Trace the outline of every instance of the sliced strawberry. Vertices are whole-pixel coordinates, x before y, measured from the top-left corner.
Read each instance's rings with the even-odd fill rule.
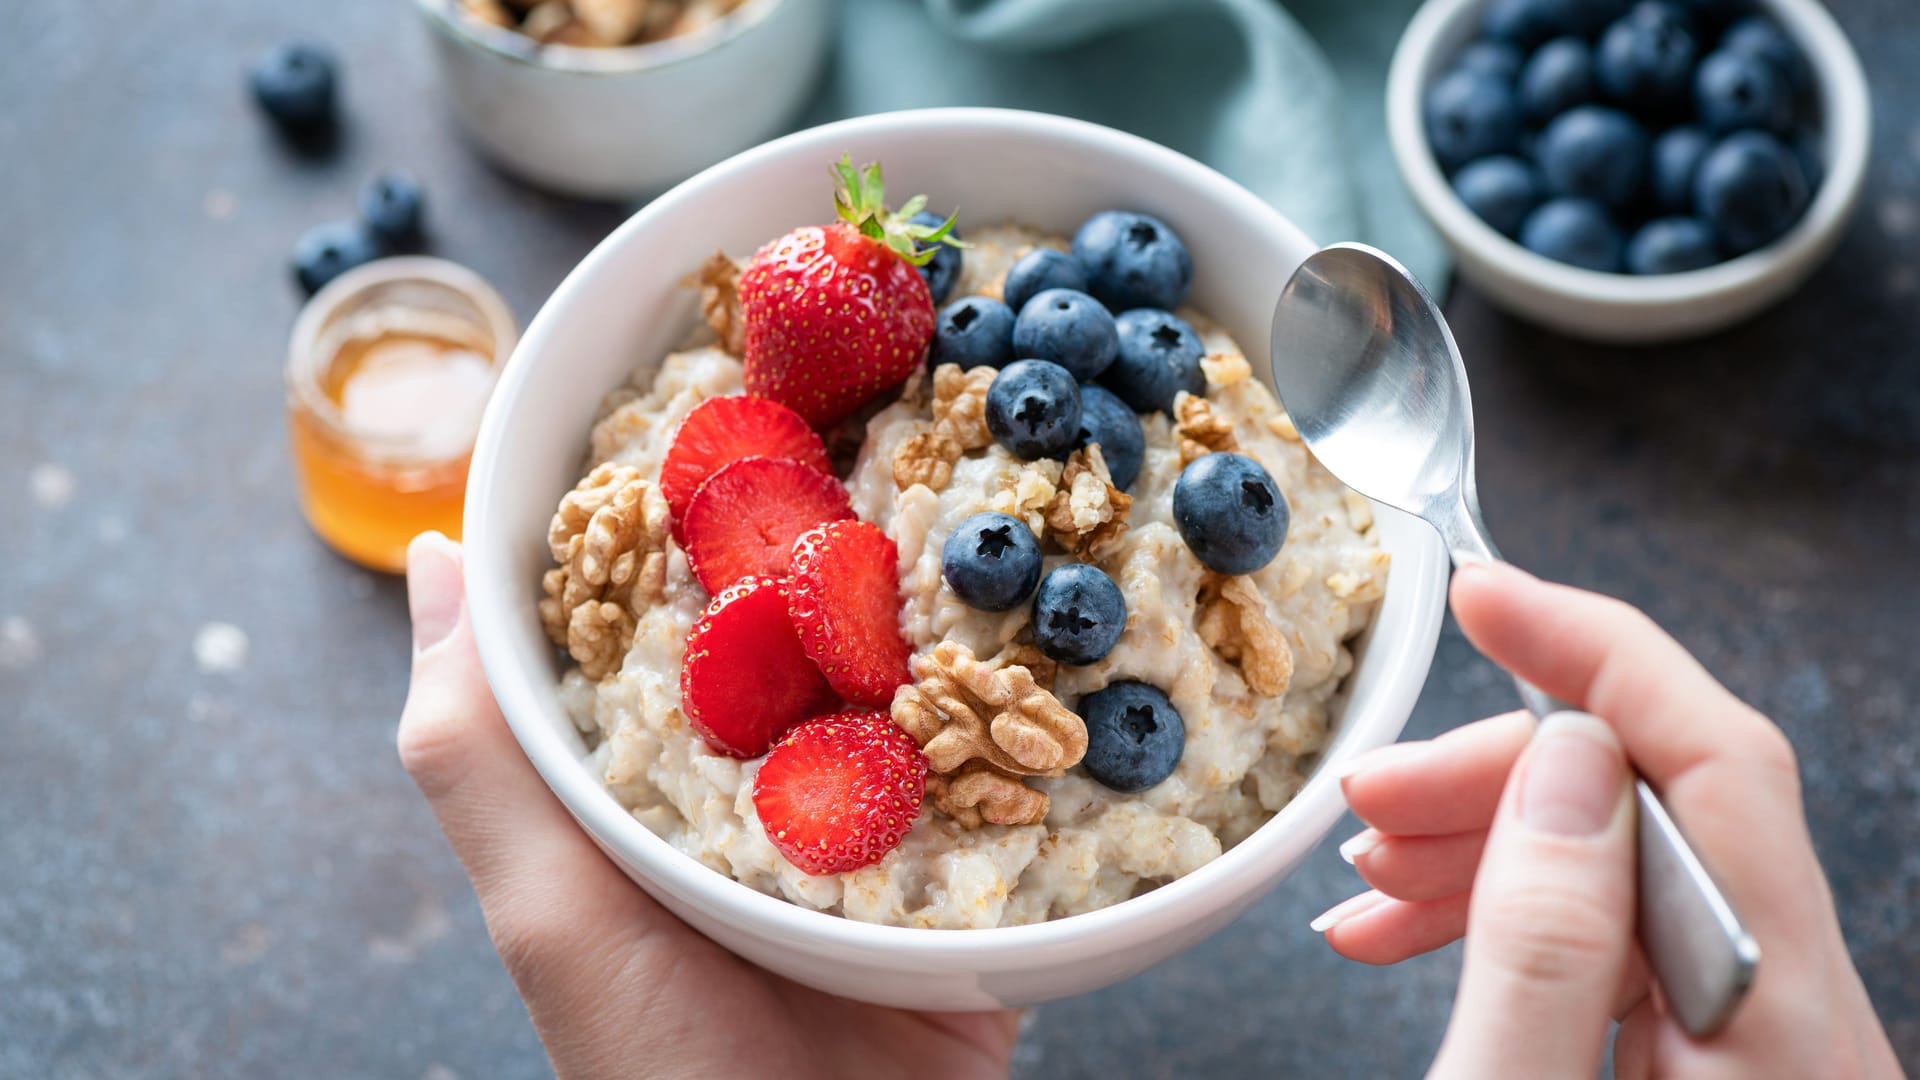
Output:
[[[875,863],[896,847],[911,829],[922,807],[928,766],[914,740],[883,712],[851,710],[803,722],[773,747],[754,779],[752,799],[768,838],[787,860],[808,874],[819,875],[847,872]]]
[[[875,525],[853,519],[821,525],[802,534],[794,544],[788,575],[791,614],[807,654],[816,662],[836,691],[855,704],[884,707],[890,703],[897,687],[911,681],[907,663],[911,650],[899,628],[898,557],[895,542]]]
[[[854,517],[846,488],[832,476],[795,460],[755,456],[743,458],[723,467],[702,484],[688,508],[682,527],[688,559],[701,584],[712,594],[750,574],[784,575],[796,536],[817,524]]]
[[[729,396],[708,399],[691,410],[680,424],[662,464],[659,485],[675,522],[681,521],[700,485],[719,469],[745,456],[787,457],[829,474],[833,471],[823,441],[801,416],[777,402],[749,396]]]
[[[743,578],[714,597],[690,632],[681,674],[681,704],[688,721],[717,752],[748,759],[765,753],[771,742],[802,721],[836,708],[840,703],[818,668],[805,656],[787,613],[789,599],[784,581],[767,575]]]

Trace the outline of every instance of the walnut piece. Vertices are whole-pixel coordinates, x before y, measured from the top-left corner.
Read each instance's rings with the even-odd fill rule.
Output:
[[[1237,666],[1249,687],[1264,696],[1278,696],[1286,691],[1293,673],[1293,652],[1281,631],[1268,618],[1265,602],[1249,577],[1222,575],[1209,571],[1201,577],[1196,630],[1201,639],[1223,659]]]
[[[1001,651],[986,662],[996,669],[1017,665],[1026,668],[1037,684],[1049,692],[1053,691],[1059,664],[1047,656],[1034,644],[1022,642],[1012,642],[1003,647]]]
[[[1238,446],[1230,419],[1214,414],[1207,399],[1183,391],[1177,395],[1175,403],[1175,433],[1179,443],[1181,458],[1183,466],[1209,452],[1237,450]]]
[[[1056,490],[1045,511],[1047,534],[1080,561],[1097,562],[1113,552],[1127,532],[1132,498],[1113,485],[1099,444],[1091,444],[1069,455]]]
[[[943,491],[952,478],[953,465],[968,451],[985,447],[994,441],[985,421],[985,398],[998,370],[984,365],[964,371],[956,364],[943,364],[934,372],[931,411],[934,424],[930,430],[911,437],[896,448],[893,460],[893,474],[897,489],[902,491],[921,483],[936,492]]]
[[[609,43],[625,44],[637,40],[648,16],[649,0],[569,0],[573,15],[593,36]]]
[[[980,776],[997,776],[1025,789],[1018,777],[1058,776],[1082,759],[1088,742],[1084,721],[1043,688],[1026,666],[1009,663],[996,668],[958,642],[946,641],[913,658],[911,666],[917,682],[898,689],[890,711],[895,721],[918,741],[936,779],[929,784],[937,805],[965,826],[977,817],[1000,824],[1029,824],[1044,818],[1048,802],[1046,794],[1028,788],[1028,796],[1009,792],[1005,783]]]
[[[462,0],[462,7],[467,15],[479,21],[491,25],[511,29],[516,26],[515,17],[497,0]]]
[[[952,776],[929,775],[928,796],[939,809],[965,828],[977,828],[986,823],[1009,825],[1040,824],[1045,818],[1051,802],[1047,795],[1028,786],[1019,778],[1000,771],[984,761],[976,760],[966,764]]]
[[[744,324],[740,314],[738,284],[741,267],[723,252],[716,252],[696,272],[695,279],[701,290],[701,304],[705,320],[727,353],[737,358],[743,355]]]
[[[1252,375],[1251,365],[1242,353],[1236,352],[1209,354],[1202,359],[1201,368],[1208,384],[1214,388],[1223,388],[1245,380]]]
[[[632,639],[640,612],[663,596],[666,564],[667,507],[632,467],[605,463],[592,470],[559,504],[549,529],[549,545],[558,566],[543,577],[544,598],[538,608],[546,634],[578,663],[586,677],[598,681],[617,670]]]

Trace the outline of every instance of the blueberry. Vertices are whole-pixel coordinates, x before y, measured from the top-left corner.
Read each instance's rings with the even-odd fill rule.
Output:
[[[1576,37],[1562,37],[1551,40],[1540,47],[1526,63],[1519,77],[1516,93],[1520,108],[1527,120],[1537,124],[1544,123],[1573,107],[1593,101],[1594,93],[1592,49],[1585,42]]]
[[[1033,296],[1050,289],[1063,288],[1085,293],[1089,288],[1085,272],[1071,255],[1049,248],[1036,248],[1016,260],[1006,274],[1002,291],[1006,304],[1014,311],[1020,311]]]
[[[1516,235],[1525,216],[1542,200],[1541,184],[1534,168],[1514,156],[1498,155],[1477,160],[1459,171],[1453,179],[1454,190],[1465,205],[1477,216],[1498,231],[1509,236]]]
[[[942,574],[958,599],[977,610],[996,612],[1012,610],[1026,601],[1041,580],[1042,554],[1038,540],[1025,522],[1004,513],[982,512],[964,519],[949,535],[942,550]]]
[[[1078,386],[1071,373],[1059,365],[1044,360],[1022,359],[1006,366],[990,385],[985,406],[987,423],[996,440],[1017,457],[1030,461],[1063,454],[1071,449],[1079,437],[1082,410]]]
[[[1649,158],[1649,177],[1652,196],[1658,210],[1673,214],[1685,214],[1692,208],[1692,183],[1699,164],[1712,145],[1712,138],[1698,127],[1682,126],[1668,129],[1653,141]]]
[[[1463,50],[1454,64],[1455,69],[1484,74],[1509,82],[1517,78],[1522,68],[1523,58],[1521,51],[1512,44],[1497,40],[1483,40],[1472,43]]]
[[[292,255],[293,267],[297,281],[309,296],[344,272],[382,257],[386,253],[379,237],[360,222],[338,221],[313,226],[296,241]]]
[[[1114,682],[1080,699],[1078,709],[1086,723],[1088,744],[1082,763],[1093,778],[1113,790],[1129,793],[1144,791],[1166,779],[1178,765],[1184,749],[1185,731],[1181,716],[1164,693],[1147,683],[1128,680]]]
[[[1785,74],[1772,62],[1754,55],[1722,49],[1708,55],[1700,64],[1695,75],[1695,105],[1700,122],[1712,133],[1721,134],[1748,128],[1758,128],[1784,135],[1792,129],[1794,118],[1794,105],[1792,89]]]
[[[1565,20],[1570,32],[1590,40],[1628,11],[1632,0],[1566,0],[1567,8]]]
[[[1716,144],[1702,161],[1694,179],[1694,199],[1699,212],[1713,228],[1723,249],[1730,255],[1743,254],[1766,245],[1786,232],[1802,214],[1810,194],[1799,158],[1773,135],[1754,130],[1731,134]]]
[[[1522,50],[1527,50],[1554,36],[1572,31],[1568,21],[1570,6],[1568,0],[1493,0],[1482,18],[1482,32],[1488,38],[1508,43]]]
[[[1684,108],[1689,97],[1697,49],[1686,14],[1659,0],[1643,0],[1605,30],[1597,46],[1595,66],[1599,86],[1615,101],[1643,113],[1666,114]]]
[[[1144,460],[1144,433],[1136,412],[1109,390],[1098,385],[1086,384],[1080,387],[1082,410],[1080,441],[1098,444],[1114,485],[1125,492],[1137,477]]]
[[[1626,205],[1637,193],[1645,173],[1649,142],[1643,127],[1624,113],[1606,106],[1579,106],[1555,118],[1542,133],[1536,156],[1548,190],[1557,195],[1589,199],[1613,208]]]
[[[257,60],[249,71],[249,84],[255,100],[277,125],[292,132],[328,126],[334,118],[336,86],[336,66],[332,53],[319,45],[295,41],[275,46]]]
[[[1793,143],[1794,154],[1801,167],[1810,196],[1818,190],[1824,178],[1824,149],[1820,137],[1813,132],[1803,131],[1795,136]]]
[[[1093,664],[1106,656],[1119,641],[1127,619],[1124,597],[1112,578],[1096,567],[1082,563],[1066,563],[1046,574],[1034,596],[1032,622],[1035,643],[1046,656],[1060,663],[1078,665]]]
[[[1806,94],[1812,87],[1813,80],[1810,66],[1804,53],[1774,20],[1765,15],[1755,14],[1735,21],[1726,31],[1718,44],[1721,50],[1760,57],[1770,60],[1784,72],[1796,94]]]
[[[964,370],[983,365],[1002,368],[1014,360],[1012,340],[1015,317],[1008,305],[987,297],[973,296],[955,301],[940,312],[928,356],[929,369],[948,363],[959,364]]]
[[[1735,19],[1751,11],[1751,0],[1677,0],[1678,5],[1691,19],[1696,28],[1710,33],[1724,27]]]
[[[358,208],[362,220],[389,250],[407,250],[421,242],[424,231],[424,194],[419,184],[411,174],[403,170],[391,170],[372,177],[359,193]]]
[[[1605,272],[1620,272],[1623,240],[1618,229],[1601,206],[1585,199],[1559,198],[1545,203],[1534,211],[1522,225],[1519,238],[1523,246],[1550,259],[1578,267]]]
[[[1116,321],[1119,353],[1100,381],[1136,412],[1163,411],[1171,416],[1175,398],[1182,389],[1200,396],[1206,392],[1205,377],[1200,365],[1206,351],[1197,333],[1185,321],[1167,311],[1140,307],[1122,314]]]
[[[931,260],[918,268],[927,283],[933,302],[937,306],[946,300],[959,276],[963,255],[961,249],[943,243],[936,246]],[[911,224],[937,228],[946,221],[946,217],[924,210],[909,219]],[[948,234],[955,239],[961,239],[960,232],[956,229]]]
[[[1511,85],[1498,78],[1469,71],[1453,71],[1429,86],[1423,108],[1426,135],[1435,157],[1444,171],[1451,173],[1473,159],[1512,150],[1521,129],[1519,109]]]
[[[1719,261],[1712,229],[1705,221],[1694,217],[1667,217],[1653,220],[1642,226],[1633,236],[1626,247],[1625,264],[1629,273],[1644,275],[1675,273],[1704,268]]]
[[[1051,361],[1067,369],[1078,380],[1094,379],[1113,362],[1118,346],[1115,320],[1108,310],[1090,295],[1070,289],[1056,288],[1035,295],[1020,308],[1014,325],[1012,343],[1017,356]]]
[[[1176,308],[1185,298],[1192,284],[1193,266],[1188,250],[1177,234],[1161,220],[1139,212],[1105,211],[1092,217],[1080,227],[1072,241],[1072,254],[1087,274],[1091,293],[1114,312],[1139,307]]]
[[[1196,459],[1183,470],[1175,485],[1172,506],[1176,526],[1186,544],[1205,567],[1225,575],[1249,574],[1265,566],[1276,556],[1284,543],[1290,520],[1289,506],[1268,472],[1255,460],[1237,453],[1214,452]]]

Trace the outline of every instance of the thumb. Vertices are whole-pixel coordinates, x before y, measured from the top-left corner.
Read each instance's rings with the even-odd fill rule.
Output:
[[[1564,712],[1546,718],[1508,780],[1473,887],[1461,984],[1433,1077],[1592,1077],[1598,1068],[1614,999],[1631,951],[1635,901],[1634,836],[1629,775],[1620,741],[1608,725],[1584,713]]]

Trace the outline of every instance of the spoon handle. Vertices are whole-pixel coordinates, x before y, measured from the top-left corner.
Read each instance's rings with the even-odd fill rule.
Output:
[[[1685,1030],[1696,1038],[1710,1035],[1726,1023],[1750,986],[1760,958],[1759,947],[1658,796],[1643,778],[1636,777],[1638,934],[1669,1009]],[[1520,699],[1540,721],[1557,712],[1580,711],[1515,676]],[[1456,565],[1500,558],[1477,520],[1467,530],[1475,534],[1469,544],[1450,543]]]

